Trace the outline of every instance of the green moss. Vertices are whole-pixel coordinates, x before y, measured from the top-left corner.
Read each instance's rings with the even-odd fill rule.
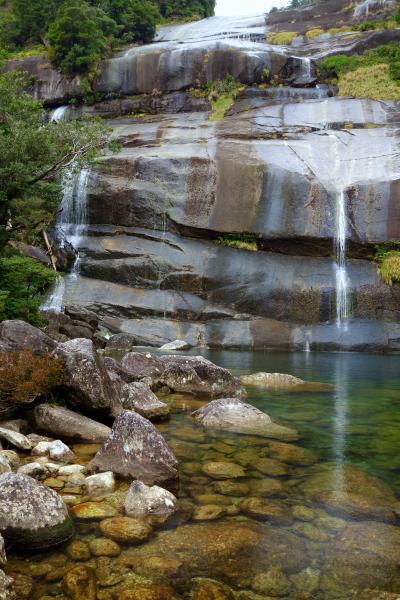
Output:
[[[298,36],[298,32],[281,31],[283,32],[268,33],[266,37],[268,43],[276,45],[290,45],[294,38]]]
[[[313,39],[325,33],[325,31],[321,28],[314,28],[306,32],[306,34],[307,38],[312,40]]]
[[[378,100],[382,99],[393,100],[400,100],[400,84],[390,78],[389,70],[389,66],[385,64],[380,64],[370,67],[363,67],[342,75],[339,79],[339,96],[353,96],[361,98],[368,98]]]
[[[212,112],[210,116],[210,121],[218,121],[223,119],[226,113],[233,104],[234,102],[234,97],[231,95],[224,95],[212,101]]]
[[[217,244],[227,246],[233,248],[250,251],[257,252],[258,248],[255,236],[248,234],[227,234],[219,237],[216,241]]]

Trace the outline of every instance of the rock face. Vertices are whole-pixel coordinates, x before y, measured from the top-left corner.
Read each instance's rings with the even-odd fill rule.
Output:
[[[295,430],[273,423],[270,417],[253,406],[242,402],[232,397],[213,401],[192,414],[194,420],[207,429],[212,429],[221,430],[244,434],[256,435],[290,441],[298,439],[299,436]]]
[[[59,344],[54,355],[63,359],[65,364],[65,386],[68,393],[69,400],[74,404],[82,405],[92,410],[98,410],[106,412],[113,412],[118,405],[116,393],[102,360],[98,355],[91,340],[78,338],[67,342]]]
[[[92,468],[104,471],[111,471],[117,474],[127,477],[129,476],[139,480],[148,485],[176,479],[178,475],[177,466],[177,460],[162,437],[151,423],[139,415],[129,411],[124,411],[115,420],[111,434],[101,450],[96,454],[91,464]]]
[[[0,529],[5,537],[16,546],[25,549],[41,549],[50,547],[64,542],[72,536],[73,529],[65,503],[57,493],[28,476],[11,473],[0,475]]]
[[[102,443],[108,438],[111,432],[110,428],[104,425],[77,413],[61,407],[47,404],[38,405],[34,410],[34,418],[37,429],[45,433],[70,439],[76,439],[82,441],[97,443]]]

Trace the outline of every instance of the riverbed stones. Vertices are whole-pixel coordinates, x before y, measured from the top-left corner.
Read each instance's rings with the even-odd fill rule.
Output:
[[[342,483],[342,491],[337,491],[336,484],[338,475],[336,465],[329,463],[324,463],[311,468],[309,477],[299,486],[302,493],[315,502],[321,505],[334,516],[340,516],[358,519],[371,519],[395,522],[395,510],[397,506],[397,500],[391,488],[384,482],[364,470],[352,465],[343,465],[340,470],[340,476]]]
[[[298,439],[298,435],[295,430],[273,423],[270,417],[258,409],[251,405],[243,402],[235,398],[226,398],[212,401],[204,407],[191,414],[194,420],[205,428],[232,432],[237,433],[274,438],[289,441]]]
[[[172,588],[170,588],[164,585],[156,584],[138,584],[132,589],[126,589],[116,593],[115,600],[178,600],[178,597]]]
[[[78,565],[69,570],[64,577],[62,583],[63,592],[72,600],[96,600],[96,596],[97,592],[96,585],[95,573],[93,569],[84,565]]]
[[[219,519],[225,515],[226,511],[224,507],[216,505],[210,504],[206,504],[201,506],[196,507],[192,516],[192,521],[213,521]]]
[[[72,411],[63,407],[47,404],[41,404],[35,408],[33,414],[36,427],[41,431],[51,435],[85,442],[102,443],[108,438],[111,432],[110,428],[78,413]]]
[[[69,539],[73,533],[73,528],[65,503],[57,493],[28,476],[11,473],[0,475],[0,529],[4,535],[14,546],[26,549],[44,549],[61,543]]]
[[[88,409],[112,413],[117,410],[118,402],[115,390],[102,360],[96,351],[92,341],[84,338],[77,338],[58,345],[54,356],[61,358],[65,365],[65,380],[64,385],[69,402],[75,405],[84,406]]]
[[[314,464],[318,458],[309,450],[298,445],[279,442],[271,442],[269,445],[269,455],[270,457],[281,461],[285,463],[302,466],[309,466]]]
[[[152,391],[149,386],[142,382],[132,382],[122,386],[120,391],[119,400],[123,409],[134,411],[148,419],[161,419],[165,418],[169,415],[170,409],[168,405],[160,401]]]
[[[235,481],[229,480],[216,481],[212,483],[212,488],[217,494],[221,494],[229,496],[235,496],[239,497],[242,496],[246,496],[249,492],[250,487],[246,484]]]
[[[269,497],[285,497],[289,495],[291,491],[291,489],[287,484],[280,480],[271,478],[264,477],[264,478],[256,480],[254,478],[250,483],[251,494],[254,496]]]
[[[130,487],[124,503],[125,511],[128,516],[137,517],[157,517],[167,518],[173,515],[178,509],[178,500],[172,493],[158,486],[149,487],[139,481],[134,481]]]
[[[197,579],[194,585],[192,590],[191,595],[192,600],[234,600],[234,595],[231,589],[223,583],[209,579]]]
[[[256,592],[277,597],[287,596],[290,593],[292,586],[291,582],[281,568],[273,566],[265,572],[257,574],[253,581],[252,586]]]
[[[68,557],[75,561],[86,561],[91,558],[91,554],[89,546],[87,542],[81,539],[73,539],[69,544],[66,549],[66,553]]]
[[[129,544],[138,544],[142,543],[148,539],[152,531],[151,527],[144,519],[128,517],[115,517],[103,520],[100,524],[100,530],[104,536],[118,543]]]
[[[274,501],[261,498],[251,497],[244,500],[240,503],[240,508],[243,513],[255,519],[265,521],[269,521],[276,524],[289,525],[294,521],[291,513],[288,508],[284,505]]]
[[[124,410],[115,420],[111,435],[91,462],[91,468],[103,471],[110,471],[123,476],[137,479],[148,485],[176,479],[178,475],[176,459],[161,435],[150,422],[134,412]]]
[[[73,506],[70,510],[74,518],[81,521],[99,521],[108,518],[116,516],[118,514],[116,509],[112,505],[105,502],[85,502]]]
[[[189,525],[183,525],[177,529],[159,532],[156,538],[132,551],[128,550],[125,558],[137,574],[145,574],[147,561],[154,556],[179,559],[192,577],[205,576],[249,589],[256,574],[275,566],[281,567],[285,573],[294,573],[307,565],[309,560],[304,542],[298,537],[285,529],[273,527],[265,523],[256,523],[249,520],[218,520],[207,523],[193,523]]]
[[[384,590],[400,589],[400,556],[399,552],[400,542],[400,528],[389,524],[367,521],[357,523],[352,523],[340,531],[333,543],[327,546],[321,583],[321,587],[327,595],[332,595],[345,589],[352,589],[358,591],[373,588]]]
[[[96,538],[89,541],[89,547],[92,555],[96,557],[104,556],[107,557],[114,557],[118,556],[121,552],[120,546],[114,541],[110,539],[106,538]]]
[[[241,466],[231,462],[212,462],[202,465],[202,472],[213,479],[221,480],[228,479],[235,479],[247,476],[246,475],[245,470]]]

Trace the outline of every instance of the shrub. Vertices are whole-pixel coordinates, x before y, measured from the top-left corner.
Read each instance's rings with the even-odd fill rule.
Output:
[[[313,39],[325,33],[325,32],[323,29],[319,28],[314,28],[308,31],[307,31],[306,35],[308,39]]]
[[[219,245],[224,245],[233,248],[250,251],[254,252],[258,250],[257,242],[255,236],[248,234],[228,234],[219,237],[215,242]]]
[[[0,320],[11,319],[22,319],[35,325],[43,324],[39,311],[39,309],[45,293],[50,285],[55,281],[57,274],[38,262],[30,258],[17,255],[0,258]]]
[[[15,405],[35,402],[34,401],[39,398],[47,398],[52,395],[58,386],[62,385],[64,377],[63,375],[64,365],[61,359],[57,359],[48,354],[41,357],[34,355],[32,351],[28,350],[20,352],[13,352],[0,354],[0,413]]]

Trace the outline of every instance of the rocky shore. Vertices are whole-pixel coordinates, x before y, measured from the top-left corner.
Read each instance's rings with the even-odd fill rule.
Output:
[[[390,486],[363,470],[350,464],[341,467],[342,486],[337,486],[337,464],[319,461],[318,456],[302,445],[300,433],[286,423],[278,423],[246,401],[246,388],[230,372],[201,357],[135,351],[131,338],[118,334],[105,341],[110,350],[96,350],[93,339],[75,338],[64,341],[65,334],[46,332],[19,321],[5,321],[0,326],[1,353],[29,351],[63,360],[65,377],[53,403],[38,398],[32,403],[5,407],[0,424],[0,529],[10,553],[7,565],[3,549],[0,576],[0,598],[28,600],[109,600],[176,600],[180,598],[200,600],[262,600],[279,597],[294,600],[345,598],[361,600],[392,599],[399,588],[400,504]],[[280,374],[257,373],[242,379],[247,386],[279,388],[330,394],[332,388]],[[182,414],[183,423],[170,434],[168,428],[169,415]],[[367,546],[369,559],[364,565],[360,554]],[[91,315],[75,313],[76,322]]]

